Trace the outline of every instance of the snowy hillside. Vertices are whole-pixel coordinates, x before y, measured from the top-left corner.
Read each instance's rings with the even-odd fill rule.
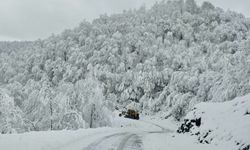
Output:
[[[21,42],[16,41],[14,42],[0,41],[0,53],[5,52],[3,53],[8,53],[15,52],[26,49],[30,49],[34,46],[34,42],[32,41],[19,41]]]
[[[194,126],[190,131],[193,136],[197,135],[199,142],[220,145],[221,143],[228,142],[237,147],[237,149],[242,149],[246,147],[250,148],[250,95],[245,95],[247,96],[235,98],[233,101],[228,102],[212,103],[201,103],[195,106],[194,110],[193,110],[187,114],[186,119],[194,119],[201,118],[201,126],[199,127]]]
[[[127,10],[119,14],[103,15],[91,22],[83,21],[77,28],[69,29],[58,35],[53,35],[46,39],[38,40],[28,44],[22,43],[11,44],[7,42],[0,45],[0,133],[20,133],[34,131],[61,130],[66,129],[71,130],[112,126],[111,116],[114,110],[121,110],[134,103],[142,116],[162,114],[162,116],[167,118],[171,116],[180,121],[195,105],[201,102],[216,102],[230,101],[236,97],[250,94],[250,20],[235,12],[222,10],[205,1],[200,7],[193,0],[163,1],[157,3],[149,9],[142,7],[136,10]]]

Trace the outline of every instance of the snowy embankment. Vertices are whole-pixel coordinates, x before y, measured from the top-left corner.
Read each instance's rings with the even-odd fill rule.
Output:
[[[201,103],[195,106],[194,111],[189,112],[186,118],[190,120],[195,119],[201,118],[201,123],[200,127],[194,126],[190,131],[192,135],[197,135],[200,143],[208,143],[216,145],[220,145],[224,143],[230,144],[237,149],[248,149],[250,144],[250,94],[243,97],[238,97],[231,101],[219,103],[212,103],[214,102],[206,103]]]

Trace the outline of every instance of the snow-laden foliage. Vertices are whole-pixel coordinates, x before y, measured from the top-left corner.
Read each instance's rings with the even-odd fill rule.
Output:
[[[0,85],[9,91],[16,108],[20,109],[22,117],[26,122],[25,126],[27,130],[70,129],[75,129],[83,127],[94,127],[105,126],[109,124],[109,118],[105,114],[114,109],[124,107],[133,102],[138,102],[140,111],[145,114],[150,114],[162,111],[173,115],[178,120],[184,115],[197,103],[209,101],[226,101],[250,92],[250,20],[240,14],[230,11],[225,11],[205,1],[200,7],[192,0],[166,1],[159,2],[149,9],[142,7],[137,10],[127,10],[120,14],[114,14],[110,16],[103,15],[91,22],[83,21],[78,27],[65,31],[59,35],[53,35],[47,39],[34,41],[26,44],[30,46],[20,46],[11,52],[13,45],[5,43],[0,52]],[[103,120],[96,123],[95,120]],[[94,118],[90,119],[91,114]]]
[[[21,132],[23,124],[23,119],[22,121],[21,113],[18,107],[15,107],[13,98],[9,97],[6,90],[2,89],[0,89],[0,133],[10,133]]]

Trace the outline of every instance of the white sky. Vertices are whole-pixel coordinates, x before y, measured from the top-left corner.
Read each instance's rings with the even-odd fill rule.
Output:
[[[94,18],[96,18],[101,14],[107,13],[108,14],[122,12],[122,10],[132,8],[137,8],[144,4],[149,8],[156,0],[0,0],[0,40],[34,40],[39,38],[43,38],[47,37],[53,33],[58,33],[62,32],[65,28],[72,28],[76,26],[84,19],[90,21]],[[206,0],[212,2],[216,6],[221,7],[225,9],[230,9],[242,13],[247,17],[250,17],[250,0]],[[205,0],[195,0],[199,3]]]

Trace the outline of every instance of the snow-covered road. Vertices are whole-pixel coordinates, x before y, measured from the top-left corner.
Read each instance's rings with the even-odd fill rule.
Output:
[[[121,131],[121,132],[108,135],[100,138],[96,140],[83,149],[84,150],[101,150],[99,149],[108,150],[112,149],[123,150],[129,150],[133,149],[138,150],[143,150],[143,144],[142,137],[143,137],[148,134],[158,134],[170,132],[169,133],[172,131],[169,129],[167,129],[157,124],[152,123],[144,121],[143,122],[147,124],[152,125],[159,128],[159,129],[153,131],[153,130],[146,131],[134,130],[125,132]]]
[[[129,149],[143,150],[145,149],[144,145],[145,141],[144,142],[145,137],[151,134],[166,134],[171,132],[172,130],[164,127],[158,124],[147,121],[138,121],[129,119],[121,118],[117,118],[114,124],[115,126],[111,128],[83,129],[75,131],[51,131],[33,132],[21,134],[1,135],[0,138],[0,149],[7,150],[16,150],[18,147],[18,150],[73,150],[108,150],[112,149],[123,150],[131,150]]]
[[[133,126],[133,122],[139,126],[143,124],[144,127],[147,126],[151,128],[145,128],[141,127],[141,128],[126,127],[120,128],[116,128],[112,130],[109,129],[105,132],[101,130],[93,133],[87,136],[82,137],[82,138],[75,141],[69,142],[65,145],[57,147],[53,147],[52,149],[63,150],[68,150],[74,148],[74,149],[85,150],[101,150],[99,149],[106,150],[114,149],[121,150],[128,150],[130,149],[143,150],[143,144],[142,137],[144,137],[148,134],[159,134],[164,133],[172,131],[157,124],[152,123],[144,121],[138,121],[128,120],[127,119],[126,124],[123,123],[125,122],[120,122],[121,124],[128,126]],[[82,146],[79,146],[81,142]]]
[[[107,149],[115,149],[119,150],[130,149],[142,149],[142,143],[140,138],[137,134],[122,132],[124,133],[118,133],[110,135],[103,137],[100,139],[95,141],[89,145],[85,148],[82,150],[92,150]]]

